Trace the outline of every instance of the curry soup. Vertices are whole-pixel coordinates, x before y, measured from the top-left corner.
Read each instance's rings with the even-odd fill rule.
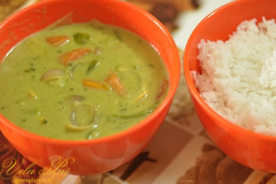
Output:
[[[168,76],[163,62],[158,54],[145,40],[126,30],[116,27],[103,24],[96,21],[87,23],[73,24],[60,27],[50,27],[29,37],[13,48],[0,64],[0,111],[2,115],[18,126],[39,135],[57,139],[74,140],[93,139],[113,134],[126,129],[138,123],[155,110],[166,95],[168,86]]]

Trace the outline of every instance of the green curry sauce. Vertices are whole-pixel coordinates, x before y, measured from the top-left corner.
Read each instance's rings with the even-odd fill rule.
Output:
[[[87,23],[74,24],[63,26],[52,26],[29,37],[13,48],[0,64],[0,113],[16,125],[36,134],[57,139],[74,140],[93,139],[113,134],[126,129],[138,123],[155,110],[167,94],[168,80],[167,72],[159,55],[145,40],[130,32],[120,28],[103,24],[96,21]]]

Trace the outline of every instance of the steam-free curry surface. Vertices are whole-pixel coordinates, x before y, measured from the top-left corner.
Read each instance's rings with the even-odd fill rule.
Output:
[[[95,21],[86,23],[63,26],[52,26],[26,39],[15,47],[11,51],[1,63],[0,68],[0,111],[2,115],[18,126],[36,134],[57,139],[73,140],[92,139],[110,135],[126,129],[138,123],[156,109],[166,95],[168,86],[166,70],[160,57],[154,49],[145,41],[139,37],[123,29],[102,24]]]

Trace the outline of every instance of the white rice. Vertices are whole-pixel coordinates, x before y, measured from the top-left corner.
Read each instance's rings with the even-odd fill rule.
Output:
[[[276,136],[276,25],[274,20],[267,20],[263,17],[263,21],[257,24],[256,19],[248,21],[243,21],[237,28],[227,41],[208,41],[202,40],[198,46],[199,50],[198,58],[201,64],[202,70],[202,74],[193,72],[196,85],[201,95],[210,107],[214,109],[219,114],[230,121],[236,124],[256,132]]]

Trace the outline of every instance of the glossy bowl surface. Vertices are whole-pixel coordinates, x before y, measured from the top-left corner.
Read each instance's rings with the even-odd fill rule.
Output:
[[[28,132],[16,126],[0,115],[0,129],[14,147],[29,160],[41,166],[50,168],[54,170],[68,171],[73,174],[79,174],[83,175],[99,173],[111,170],[127,162],[139,154],[146,146],[157,131],[165,117],[168,111],[179,81],[180,73],[180,61],[177,48],[170,34],[160,22],[148,13],[124,1],[112,0],[45,0],[20,11],[5,21],[0,26],[0,61],[4,57],[11,48],[27,36],[44,28],[68,14],[72,14],[73,22],[86,22],[95,19],[105,23],[122,27],[131,31],[139,35],[148,41],[157,51],[163,59],[168,70],[170,83],[168,95],[159,107],[147,118],[137,125],[125,131],[111,136],[93,140],[83,141],[70,141],[56,140],[39,136]]]
[[[195,86],[194,81],[190,73],[191,70],[200,71],[199,61],[196,59],[198,52],[197,46],[201,39],[210,40],[227,40],[229,37],[240,23],[245,20],[250,20],[254,18],[258,21],[262,21],[262,17],[269,19],[276,18],[276,0],[236,0],[221,7],[214,11],[202,20],[194,30],[189,39],[184,54],[184,73],[191,96],[197,113],[206,131],[215,144],[230,157],[243,164],[254,169],[272,172],[276,172],[276,137],[268,136],[252,132],[235,125],[221,117],[208,106],[200,96]]]

